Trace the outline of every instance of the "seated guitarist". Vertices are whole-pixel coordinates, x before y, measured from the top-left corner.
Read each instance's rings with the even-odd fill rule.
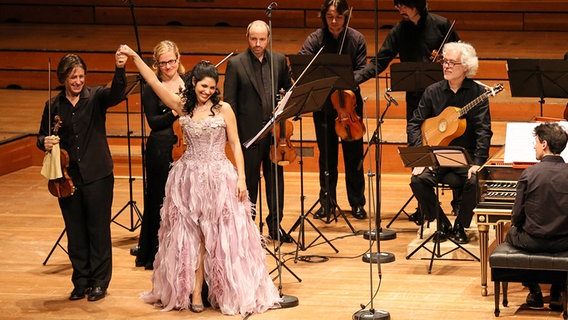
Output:
[[[440,212],[440,241],[452,236],[457,243],[464,244],[469,241],[464,229],[469,227],[473,214],[473,210],[477,204],[477,186],[476,171],[487,161],[492,133],[488,99],[485,99],[464,115],[466,128],[464,133],[450,141],[448,145],[465,147],[473,161],[472,167],[451,167],[431,168],[417,167],[413,169],[410,185],[426,220],[433,221],[436,217],[437,212]],[[423,141],[421,127],[425,120],[440,115],[446,107],[461,108],[488,91],[485,86],[475,82],[471,79],[475,74],[478,68],[478,60],[475,49],[471,45],[461,42],[450,42],[443,47],[443,65],[444,79],[427,87],[407,127],[407,132],[409,139],[409,146],[421,146]],[[439,205],[434,189],[438,182],[447,184],[452,188],[461,188],[463,193],[462,202],[453,227]]]

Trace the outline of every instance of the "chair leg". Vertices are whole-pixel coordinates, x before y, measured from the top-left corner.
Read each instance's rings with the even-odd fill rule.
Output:
[[[502,283],[503,291],[503,306],[506,307],[508,306],[508,282],[504,282]]]
[[[500,282],[498,281],[494,281],[494,290],[495,302],[495,306],[494,313],[496,317],[498,317],[500,313],[499,307],[500,293]]]

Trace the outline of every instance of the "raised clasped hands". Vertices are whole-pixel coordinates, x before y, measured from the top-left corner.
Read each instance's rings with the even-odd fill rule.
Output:
[[[115,56],[115,62],[117,67],[120,68],[124,68],[129,56],[123,53],[121,50],[122,44],[117,50]]]

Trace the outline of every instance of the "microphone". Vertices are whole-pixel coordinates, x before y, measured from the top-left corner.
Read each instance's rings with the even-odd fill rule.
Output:
[[[266,16],[267,15],[270,15],[272,10],[276,8],[279,5],[275,2],[271,2],[265,11]]]
[[[396,105],[397,106],[399,106],[398,102],[389,94],[389,91],[391,91],[390,87],[384,94],[384,96],[387,101],[392,103]]]

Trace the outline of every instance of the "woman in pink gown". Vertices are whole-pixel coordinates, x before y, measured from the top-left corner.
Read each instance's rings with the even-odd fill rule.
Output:
[[[229,315],[260,313],[279,306],[280,297],[268,273],[260,235],[251,217],[251,205],[246,188],[243,158],[234,114],[230,106],[220,100],[217,87],[218,77],[217,68],[208,62],[199,62],[186,80],[186,90],[181,97],[166,89],[158,80],[153,72],[131,48],[123,44],[118,52],[132,58],[143,77],[165,104],[179,114],[187,149],[180,159],[173,164],[168,177],[164,202],[161,211],[161,222],[159,232],[159,248],[155,259],[152,279],[153,289],[143,297],[146,302],[161,306],[164,311],[188,308],[197,313],[204,310],[200,287],[205,279],[209,287],[209,300],[212,306]],[[225,153],[225,145],[227,141],[234,155],[236,167],[229,161]]]

